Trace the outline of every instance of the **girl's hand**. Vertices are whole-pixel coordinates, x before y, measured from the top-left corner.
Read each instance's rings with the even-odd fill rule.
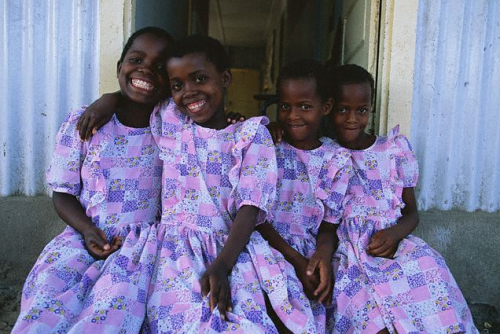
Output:
[[[231,112],[227,112],[227,110],[225,110],[228,124],[235,124],[239,122],[244,122],[246,119],[247,118],[239,113]]]
[[[327,256],[322,252],[317,249],[309,261],[306,271],[306,275],[309,276],[313,275],[317,271],[319,271],[319,284],[313,293],[313,295],[317,298],[318,303],[323,303],[326,305],[330,305],[332,299],[333,285],[333,270],[331,260],[331,256]]]
[[[118,249],[121,245],[121,238],[116,235],[113,239],[111,245],[107,242],[106,236],[103,231],[96,227],[91,227],[86,229],[83,235],[86,247],[89,253],[95,258],[100,260],[105,259],[111,254]]]
[[[367,252],[373,256],[378,257],[382,257],[392,259],[396,252],[399,245],[400,239],[397,235],[396,231],[393,230],[393,228],[387,228],[377,232],[373,235],[367,248]]]
[[[272,137],[274,144],[277,144],[281,142],[284,136],[284,132],[278,122],[271,122],[267,127]]]
[[[206,296],[210,291],[210,299],[209,301],[211,312],[217,305],[222,318],[226,319],[226,312],[231,310],[231,295],[228,277],[232,269],[243,249],[247,244],[251,234],[254,229],[256,219],[260,209],[256,207],[248,205],[242,205],[238,210],[227,239],[222,249],[213,263],[207,269],[200,280],[202,296]]]
[[[389,228],[378,231],[372,237],[367,247],[367,252],[373,256],[382,257],[392,259],[397,251],[400,241],[406,237],[415,229],[419,222],[419,219],[414,190],[413,188],[404,188],[402,194],[402,199],[406,206],[401,211],[402,215],[399,219],[397,224]]]
[[[79,119],[77,123],[76,127],[82,140],[88,140],[93,135],[110,120],[118,103],[119,96],[120,92],[114,92],[116,93],[105,94],[100,98],[89,105]]]
[[[206,297],[210,291],[209,303],[211,312],[218,304],[219,311],[223,319],[226,320],[226,312],[232,310],[230,288],[228,279],[229,271],[222,263],[216,260],[208,268],[201,278],[200,281],[202,296]]]
[[[304,292],[310,300],[315,300],[316,298],[315,292],[317,288],[320,283],[320,277],[317,271],[308,271],[309,265],[309,261],[305,256],[299,255],[301,256],[297,256],[293,263],[296,273],[303,286]]]

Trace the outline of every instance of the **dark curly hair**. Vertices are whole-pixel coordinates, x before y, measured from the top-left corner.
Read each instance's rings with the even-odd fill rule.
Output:
[[[181,58],[186,55],[199,53],[205,55],[207,61],[212,62],[220,73],[227,69],[230,69],[230,62],[228,54],[222,44],[216,39],[208,36],[196,35],[192,35],[177,41],[172,49],[168,51],[167,61],[172,58]]]
[[[142,35],[146,34],[150,34],[161,39],[163,39],[170,45],[174,45],[174,38],[167,32],[161,28],[157,27],[147,27],[140,29],[135,32],[130,36],[125,45],[121,54],[119,61],[123,63],[125,56],[131,47],[136,38]]]
[[[371,90],[371,98],[373,103],[375,97],[375,93],[374,78],[367,70],[360,66],[352,64],[347,64],[336,67],[332,70],[330,74],[331,80],[331,91],[330,95],[335,101],[339,100],[341,93],[341,86],[349,84],[358,84],[369,83]]]
[[[314,79],[316,82],[316,92],[323,102],[330,98],[329,93],[329,78],[325,66],[316,60],[310,59],[301,59],[292,62],[283,67],[280,72],[277,79],[277,93],[279,96],[279,89],[283,81],[290,79]]]

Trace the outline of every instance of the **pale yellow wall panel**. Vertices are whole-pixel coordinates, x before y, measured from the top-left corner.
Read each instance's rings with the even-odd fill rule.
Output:
[[[101,94],[118,90],[119,88],[116,73],[116,65],[126,41],[132,32],[133,26],[133,16],[135,0],[100,0],[100,15],[99,19],[100,27],[100,70],[99,93]]]
[[[242,69],[233,69],[232,74],[233,78],[232,85],[228,88],[226,104],[228,111],[238,112],[248,117],[256,116],[259,115],[259,103],[252,96],[259,93],[260,89],[259,81],[260,79],[260,74],[258,70]]]

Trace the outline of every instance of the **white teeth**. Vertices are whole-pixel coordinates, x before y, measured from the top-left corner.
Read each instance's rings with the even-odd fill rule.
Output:
[[[191,111],[192,111],[196,110],[200,108],[204,105],[205,105],[207,101],[205,100],[201,100],[203,101],[198,101],[193,103],[187,104],[186,107]]]
[[[154,89],[154,85],[153,85],[150,83],[149,82],[138,79],[132,79],[132,84],[133,86],[147,91],[151,91]]]

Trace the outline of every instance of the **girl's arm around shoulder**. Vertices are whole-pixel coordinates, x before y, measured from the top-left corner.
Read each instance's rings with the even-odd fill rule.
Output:
[[[411,233],[413,232],[418,225],[419,221],[419,217],[415,197],[414,188],[403,188],[402,197],[405,206],[401,211],[402,215],[395,226],[385,229],[379,231],[374,234],[371,239],[367,251],[373,256],[389,258],[393,258],[397,250],[400,241],[405,238]]]
[[[121,94],[119,90],[118,92],[103,94],[100,98],[89,105],[77,123],[77,129],[79,130],[80,138],[83,140],[87,140],[109,121],[114,113],[118,104]]]
[[[272,122],[268,124],[267,127],[272,137],[274,144],[276,144],[276,145],[282,142],[284,136],[284,132],[281,126],[278,122]]]
[[[254,229],[256,220],[259,210],[257,207],[244,205],[238,211],[232,225],[226,242],[222,250],[212,264],[207,269],[200,281],[202,295],[205,296],[210,292],[210,304],[211,312],[218,305],[221,316],[225,319],[226,313],[231,307],[231,298],[228,278],[237,259],[244,248],[247,244],[251,234]]]

